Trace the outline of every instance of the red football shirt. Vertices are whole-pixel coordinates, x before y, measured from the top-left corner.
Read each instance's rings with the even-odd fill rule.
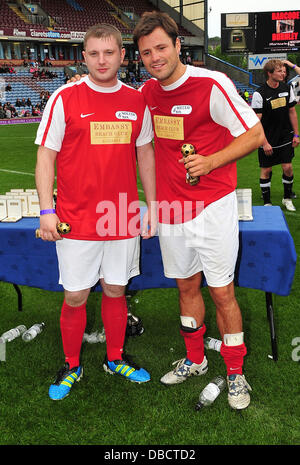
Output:
[[[206,156],[214,153],[229,145],[232,140],[246,131],[259,121],[254,112],[238,94],[234,85],[228,77],[221,73],[187,65],[185,74],[176,82],[170,86],[162,87],[156,79],[149,79],[141,89],[151,113],[155,136],[155,146],[157,197],[160,221],[165,223],[184,222],[196,216],[198,211],[196,201],[203,202],[204,207],[230,193],[236,188],[236,164],[232,163],[214,170],[207,175],[201,176],[200,181],[195,187],[186,183],[186,171],[184,165],[177,161],[182,158],[181,148],[184,143],[191,143],[195,148],[196,153]]]
[[[149,111],[145,104],[143,95],[136,90],[120,82],[113,88],[105,88],[94,85],[87,76],[78,82],[64,85],[52,94],[46,106],[39,126],[35,143],[59,152],[56,159],[57,177],[57,214],[61,221],[70,223],[72,228],[67,238],[86,240],[107,240],[122,239],[138,235],[138,229],[133,226],[139,218],[138,196],[136,178],[136,148],[152,141],[152,125]],[[131,221],[131,228],[127,227]]]

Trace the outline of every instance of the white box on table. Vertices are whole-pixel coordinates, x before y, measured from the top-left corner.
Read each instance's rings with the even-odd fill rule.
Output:
[[[0,198],[0,221],[1,221],[7,217],[7,202],[5,198]],[[0,197],[4,197],[6,196],[2,196]]]
[[[21,200],[17,198],[13,198],[13,199],[8,198],[6,202],[7,202],[7,217],[2,220],[2,222],[15,222],[19,221],[22,217],[22,211]]]
[[[28,199],[28,209],[27,213],[24,213],[23,216],[28,217],[39,217],[40,215],[40,208],[38,195],[29,195],[27,201]]]
[[[236,189],[237,200],[238,210],[238,219],[241,221],[252,221],[253,219],[252,208],[252,189],[248,188],[246,189]]]

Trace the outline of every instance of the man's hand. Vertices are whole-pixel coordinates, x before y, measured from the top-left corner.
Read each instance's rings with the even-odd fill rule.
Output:
[[[271,156],[273,153],[273,149],[271,145],[267,142],[265,143],[264,143],[262,147],[264,151],[266,156]]]
[[[77,74],[74,75],[74,76],[70,78],[67,82],[68,83],[79,81],[84,77],[88,75],[86,74],[81,74],[83,75]]]
[[[46,241],[55,241],[63,239],[57,231],[57,225],[60,221],[57,215],[55,214],[45,214],[40,217],[40,238]]]
[[[193,176],[194,177],[209,174],[212,169],[212,165],[211,163],[210,156],[203,156],[199,154],[192,154],[179,160],[179,163],[184,163],[186,169],[189,175]]]
[[[299,139],[299,135],[298,137],[294,136],[293,138],[292,147],[294,148],[298,146],[300,142]]]
[[[157,228],[157,215],[155,201],[154,203],[150,209],[148,208],[144,215],[142,225],[142,231],[141,235],[143,239],[148,239],[152,237],[156,234]]]

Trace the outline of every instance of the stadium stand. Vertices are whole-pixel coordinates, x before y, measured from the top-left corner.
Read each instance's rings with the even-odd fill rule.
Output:
[[[75,31],[86,31],[87,28],[99,22],[108,22],[114,25],[123,33],[131,32],[129,26],[122,20],[118,17],[116,7],[104,0],[100,3],[89,0],[79,0],[77,2],[62,0],[41,0],[40,2],[43,10],[49,14],[55,22],[54,27],[56,30],[57,28]]]
[[[16,68],[16,74],[6,73],[2,73],[1,78],[5,80],[5,86],[9,85],[12,89],[10,91],[6,91],[0,102],[4,105],[9,102],[16,110],[19,116],[25,112],[29,112],[29,116],[31,116],[34,108],[38,105],[43,109],[43,103],[42,95],[50,95],[59,87],[65,83],[65,75],[61,68],[53,68],[50,70],[58,76],[52,79],[46,78],[39,80],[32,77],[28,69]],[[28,105],[17,107],[16,104],[17,99],[26,101],[30,99],[32,105]]]
[[[13,27],[26,28],[30,25],[26,22],[19,15],[19,10],[16,8],[11,8],[6,0],[0,0],[0,22],[1,26]]]
[[[77,31],[84,31],[89,27],[98,22],[107,22],[115,25],[123,33],[131,33],[134,27],[134,23],[133,19],[137,19],[143,12],[157,9],[152,3],[146,0],[104,0],[100,3],[92,0],[78,0],[78,2],[74,0],[39,0],[44,11],[48,13],[55,22],[53,27],[56,28]],[[192,35],[187,30],[179,26],[180,34],[185,36]],[[133,13],[132,19],[125,13]]]
[[[139,17],[146,11],[150,11],[159,10],[159,8],[155,7],[152,3],[146,0],[112,0],[114,1],[106,0],[108,1],[116,6],[121,10],[126,13],[132,13],[134,16],[134,18]],[[178,25],[179,31],[179,35],[184,36],[191,36],[192,34],[180,25]]]

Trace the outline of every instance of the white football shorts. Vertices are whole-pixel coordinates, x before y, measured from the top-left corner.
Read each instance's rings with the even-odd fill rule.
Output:
[[[72,291],[77,291],[93,287],[102,277],[107,284],[118,285],[127,285],[130,278],[140,274],[139,266],[140,248],[140,236],[122,240],[100,241],[95,241],[77,240],[64,238],[56,242],[56,246],[59,268],[59,284],[62,284],[65,290]]]
[[[180,224],[159,224],[159,237],[165,277],[181,279],[188,278],[201,271],[204,273],[208,286],[215,287],[222,287],[227,285],[233,280],[239,245],[239,232],[236,194],[235,191],[209,205],[196,217],[190,221]]]

